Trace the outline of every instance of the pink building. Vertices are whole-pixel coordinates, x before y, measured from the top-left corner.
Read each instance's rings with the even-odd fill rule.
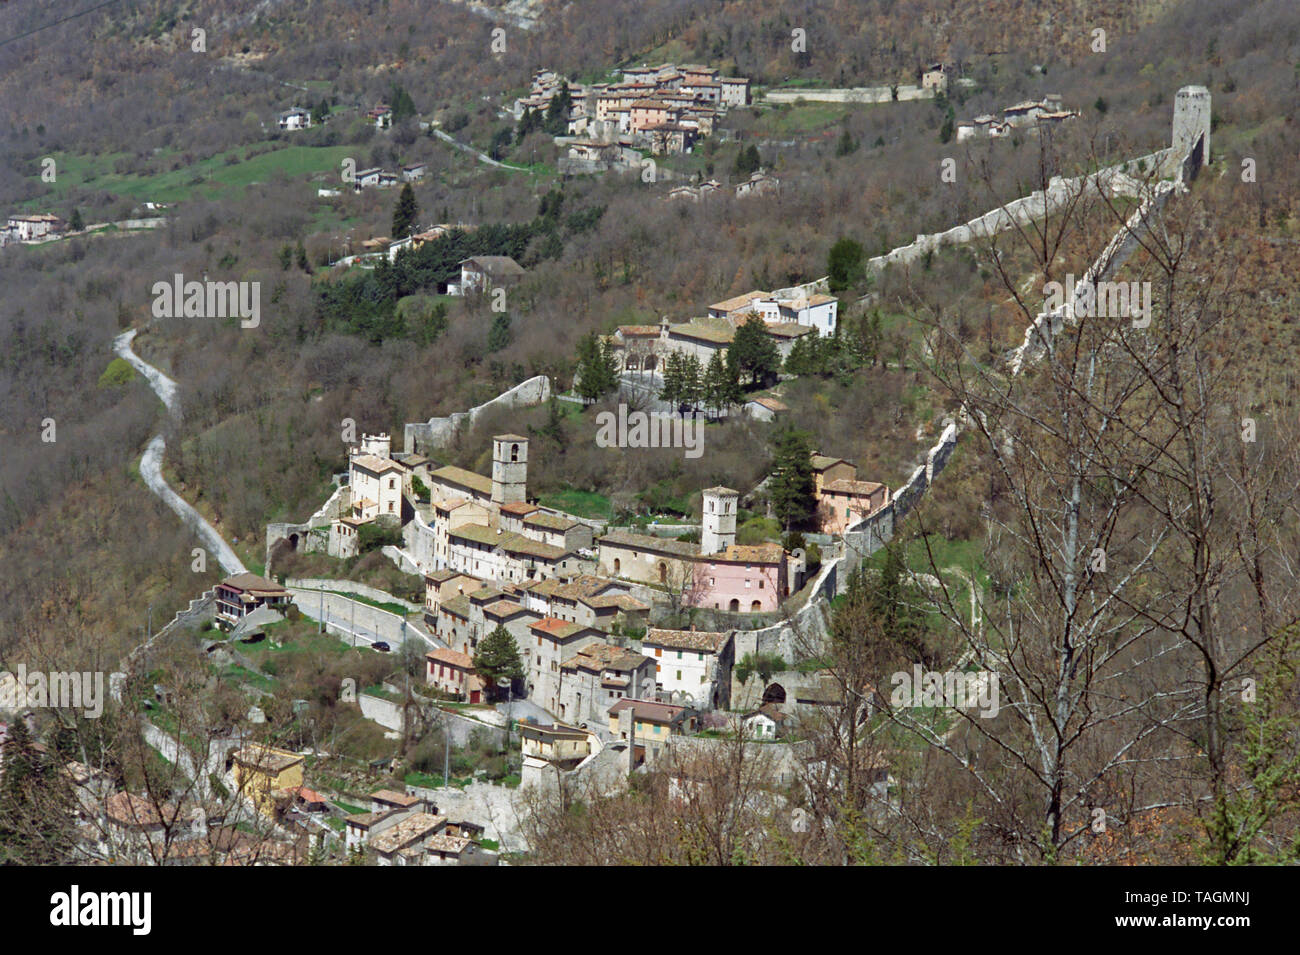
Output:
[[[741,612],[766,612],[778,610],[781,602],[788,594],[785,553],[779,544],[742,546],[732,544],[717,554],[699,555],[694,564],[694,586],[687,602],[694,606]]]
[[[889,488],[881,483],[857,480],[840,479],[826,482],[821,488],[818,510],[821,533],[837,535],[843,534],[847,529],[887,505],[889,501]]]
[[[427,671],[426,676],[426,683],[441,691],[456,695],[473,704],[482,703],[483,682],[475,671],[472,658],[467,654],[447,649],[435,649],[426,654]]]

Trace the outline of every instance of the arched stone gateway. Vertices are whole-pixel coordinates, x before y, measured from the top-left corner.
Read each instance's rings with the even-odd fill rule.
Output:
[[[786,691],[782,685],[774,682],[767,687],[764,691],[762,701],[764,704],[771,703],[784,704],[787,699],[787,695]]]

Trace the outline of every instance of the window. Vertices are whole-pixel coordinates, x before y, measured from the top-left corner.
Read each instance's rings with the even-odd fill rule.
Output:
[[[662,657],[663,648],[659,647],[655,647],[655,657]]]
[[[680,649],[677,652],[677,659],[680,660],[683,658],[683,653]]]
[[[676,680],[680,682],[682,679],[682,671],[677,669],[676,674]]]

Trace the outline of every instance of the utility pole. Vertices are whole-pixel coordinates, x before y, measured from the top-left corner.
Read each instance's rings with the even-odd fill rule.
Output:
[[[323,596],[323,582],[318,582],[318,588],[320,600],[320,612],[318,622],[318,634],[324,634],[325,614]]]

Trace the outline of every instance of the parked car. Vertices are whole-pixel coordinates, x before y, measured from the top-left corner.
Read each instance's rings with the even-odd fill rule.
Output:
[[[390,645],[386,642],[382,641],[376,641],[371,644],[372,649],[383,652],[389,652],[391,649]]]

